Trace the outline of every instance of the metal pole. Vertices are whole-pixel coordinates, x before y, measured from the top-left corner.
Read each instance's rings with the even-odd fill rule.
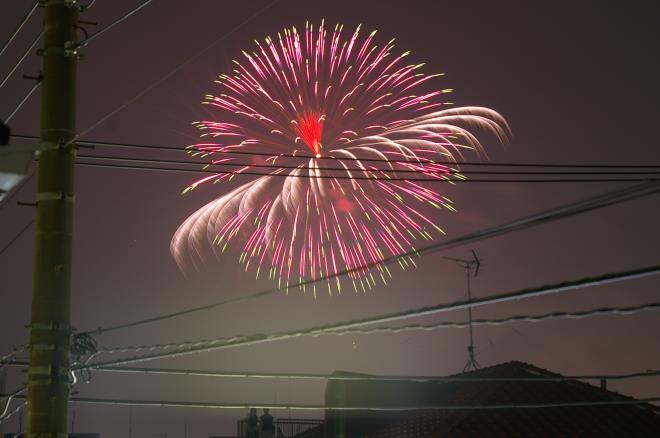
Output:
[[[469,344],[468,349],[469,359],[468,366],[475,366],[474,349],[473,331],[472,318],[472,306],[468,306],[469,333]],[[468,264],[466,268],[467,278],[467,293],[468,301],[472,301],[470,280],[471,274],[471,266]]]
[[[45,7],[43,48],[40,52],[43,57],[43,75],[41,109],[40,143],[35,230],[35,249],[33,275],[32,315],[30,329],[30,359],[28,373],[28,400],[25,437],[30,438],[65,438],[67,434],[67,404],[69,393],[70,339],[70,289],[72,246],[74,150],[73,140],[75,127],[75,92],[77,57],[76,53],[78,9],[77,2],[70,0],[42,0],[41,5]]]

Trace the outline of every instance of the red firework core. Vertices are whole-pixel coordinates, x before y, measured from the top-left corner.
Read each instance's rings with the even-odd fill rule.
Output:
[[[299,115],[296,122],[292,123],[295,131],[302,140],[318,158],[320,155],[322,146],[321,141],[324,119],[323,117],[316,113],[312,112],[306,112],[300,115]]]

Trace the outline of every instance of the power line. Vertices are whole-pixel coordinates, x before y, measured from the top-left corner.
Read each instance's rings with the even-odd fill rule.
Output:
[[[581,319],[589,317],[607,315],[629,315],[652,310],[660,310],[660,303],[649,303],[641,305],[623,308],[611,308],[607,307],[578,312],[554,312],[541,315],[518,315],[505,318],[492,320],[488,319],[480,319],[472,320],[472,325],[491,326],[498,326],[511,323],[522,322],[528,322],[535,323],[549,320],[562,319]],[[399,333],[409,331],[433,331],[438,329],[453,328],[462,328],[469,327],[470,322],[442,322],[438,323],[425,325],[420,324],[408,325],[397,327],[378,327],[370,329],[350,329],[339,332],[334,332],[329,334],[347,335],[345,334],[361,334],[365,335],[379,333]]]
[[[34,85],[32,86],[28,92],[24,97],[7,117],[4,121],[8,124],[13,117],[20,109],[24,104],[39,87],[41,84],[41,80],[37,80],[39,81],[35,81]]]
[[[83,166],[116,169],[146,171],[153,171],[183,173],[221,174],[239,176],[268,176],[284,178],[324,179],[360,181],[362,180],[386,182],[397,182],[402,181],[432,183],[580,183],[627,182],[651,182],[660,181],[660,175],[656,177],[628,177],[606,178],[585,178],[525,179],[521,178],[497,179],[491,178],[487,179],[481,178],[460,179],[440,178],[383,177],[335,175],[328,175],[322,174],[318,175],[257,172],[245,171],[226,171],[206,169],[193,169],[132,165],[104,163],[76,162],[76,165]]]
[[[135,14],[143,8],[149,5],[153,0],[146,0],[136,7],[117,19],[93,34],[87,38],[81,41],[76,45],[79,47],[87,46],[86,45],[93,40],[102,35],[130,17]]]
[[[654,275],[660,274],[660,265],[616,273],[612,273],[528,289],[469,300],[462,300],[451,303],[424,307],[348,321],[318,326],[302,330],[269,334],[240,335],[227,338],[219,338],[208,340],[192,341],[166,345],[151,345],[102,349],[92,355],[88,361],[94,358],[96,354],[169,348],[175,348],[175,351],[148,354],[109,361],[81,365],[72,367],[73,372],[83,369],[94,369],[99,366],[112,366],[181,356],[240,346],[250,345],[296,338],[303,336],[318,336],[328,334],[342,330],[351,329],[379,323],[393,322],[416,317],[428,316],[457,310],[494,304],[564,292],[595,286],[642,278]]]
[[[37,36],[32,43],[17,62],[8,73],[0,84],[0,90],[4,86],[13,74],[19,67],[29,54],[33,51],[35,47],[43,36],[43,30]]]
[[[633,164],[629,165],[608,163],[604,164],[547,163],[483,162],[457,161],[430,161],[429,159],[428,164],[472,166],[497,167],[530,167],[535,168],[539,167],[558,168],[610,168],[637,169],[660,168],[660,164],[655,165],[639,164]],[[131,148],[153,150],[159,150],[173,152],[189,152],[194,149],[187,147],[166,146],[132,143],[110,142],[91,140],[77,140],[76,143],[82,145],[115,148]],[[237,155],[258,156],[290,158],[302,158],[306,159],[317,158],[311,155],[281,154],[277,154],[254,151],[231,151],[219,152],[225,155]],[[361,158],[321,156],[320,160],[375,162],[392,163],[415,163],[415,160],[393,159]],[[33,140],[38,141],[38,137],[20,134],[12,134],[11,137],[15,139],[26,140]],[[422,164],[427,163],[422,160]]]
[[[392,263],[404,257],[428,254],[521,230],[569,217],[660,192],[660,183],[645,183],[611,191],[527,216],[496,226],[480,230],[396,256],[389,257],[382,262],[386,264]],[[239,297],[228,299],[213,303],[167,314],[143,319],[131,322],[83,332],[80,334],[99,334],[158,322],[220,307],[232,303],[247,301],[275,294],[284,289],[276,288]],[[314,283],[349,274],[354,271],[347,269],[334,275],[321,277],[313,281],[301,282],[290,287],[295,287]],[[375,266],[374,262],[360,266],[357,270],[369,269]]]
[[[342,374],[285,373],[269,373],[238,371],[215,371],[188,369],[120,367],[112,366],[95,367],[95,371],[124,374],[142,374],[175,375],[206,377],[232,378],[281,379],[316,380],[361,381],[390,381],[423,382],[455,383],[464,382],[470,383],[489,382],[555,382],[585,380],[623,380],[652,377],[660,377],[660,371],[650,371],[620,374],[592,374],[561,376],[510,377],[485,377],[463,376],[415,376]],[[21,367],[26,366],[28,362],[20,361],[13,361],[7,365]]]
[[[27,350],[28,346],[27,343],[13,348],[11,352],[5,355],[0,358],[0,371],[7,366],[13,366],[15,362],[14,358],[15,359],[18,354]],[[26,367],[29,364],[25,363]]]
[[[147,0],[140,5],[102,29],[76,45],[77,48],[86,45],[93,40],[127,19],[132,15],[153,1],[154,0]],[[24,60],[32,51],[43,35],[43,31],[41,31],[30,46],[0,84],[0,88],[2,88]],[[31,96],[41,84],[41,81],[37,81],[6,120],[8,122]],[[89,8],[91,5],[90,3],[85,9]],[[34,8],[38,5],[37,1]]]
[[[33,14],[36,10],[38,6],[38,1],[35,1],[33,6],[31,8],[25,15],[20,22],[17,28],[12,33],[8,39],[4,44],[0,50],[0,57],[3,54],[11,43],[20,32],[23,27]]]
[[[18,233],[11,238],[5,246],[0,249],[0,256],[11,247],[11,245],[23,235],[29,228],[34,222],[34,219],[31,219]]]
[[[6,419],[16,411],[9,412],[10,407],[11,403],[14,398],[19,398],[21,394],[27,390],[27,386],[24,386],[8,394],[0,396],[0,398],[6,399],[5,405],[0,413],[0,421]]]
[[[20,404],[10,412],[6,413],[5,416],[0,418],[0,424],[7,421],[10,418],[14,415],[19,412],[27,405],[27,401],[24,401],[24,402]]]
[[[660,397],[654,397],[635,399],[604,400],[594,401],[511,404],[473,405],[436,405],[432,404],[412,406],[379,406],[369,405],[347,406],[323,405],[257,403],[219,403],[175,401],[114,399],[82,397],[73,397],[68,400],[73,403],[130,406],[159,407],[176,407],[245,410],[253,408],[304,410],[347,411],[371,411],[394,412],[429,410],[461,411],[472,410],[536,409],[579,407],[592,407],[634,405],[643,405],[660,401]]]
[[[451,383],[504,382],[555,382],[585,380],[624,380],[636,378],[660,377],[660,371],[651,371],[635,373],[607,375],[586,375],[550,377],[546,376],[528,377],[476,377],[468,376],[464,377],[450,376],[384,376],[362,375],[320,374],[240,372],[222,371],[210,371],[187,369],[150,368],[108,367],[97,367],[95,371],[124,374],[140,374],[173,375],[222,378],[286,379],[307,380],[358,381],[377,381],[422,382]]]
[[[116,156],[78,155],[77,159],[115,161],[133,163],[147,163],[151,166],[134,164],[124,165],[112,163],[99,163],[77,162],[78,165],[129,170],[159,171],[166,172],[222,174],[258,176],[266,176],[325,179],[399,181],[448,182],[450,177],[444,176],[440,179],[426,178],[406,178],[385,176],[381,179],[377,176],[346,176],[344,168],[323,168],[319,170],[343,172],[343,175],[330,175],[288,174],[276,172],[285,169],[300,169],[300,166],[286,165],[273,165],[242,163],[220,163],[212,164],[194,161],[136,158]],[[629,166],[619,165],[591,165],[597,168],[646,168],[655,170],[643,171],[636,170],[626,171],[515,171],[448,170],[449,174],[516,175],[546,176],[550,175],[585,176],[589,178],[570,179],[566,178],[556,179],[452,179],[453,182],[481,182],[526,183],[543,182],[547,183],[610,182],[636,182],[660,180],[660,173],[655,166],[633,165]],[[432,162],[419,162],[419,164],[448,164],[478,166],[483,165],[512,167],[510,166],[539,167],[546,166],[555,167],[569,165],[520,163]],[[390,169],[349,169],[355,173],[372,172],[410,173],[431,176],[436,174],[445,175],[440,170],[430,169],[425,171],[409,169],[394,170]],[[362,160],[353,158],[321,157],[338,161],[381,161],[391,163],[415,164],[415,161],[370,159]],[[267,169],[275,169],[275,172],[235,171],[215,170],[208,167],[229,167]],[[202,169],[163,167],[163,163],[186,166],[195,165],[205,165]],[[95,146],[110,144],[94,141],[86,142],[82,141],[78,144]],[[614,178],[590,178],[597,175],[617,176]],[[22,139],[35,139],[29,136],[13,136]],[[591,167],[588,165],[573,165],[574,168]],[[273,154],[261,154],[256,155],[274,156]],[[635,178],[627,175],[641,175]],[[166,147],[164,149],[174,149]]]
[[[397,160],[396,163],[421,164],[423,169],[412,169],[354,168],[348,170],[358,173],[368,172],[399,173],[409,173],[423,175],[441,175],[454,174],[467,175],[471,174],[486,175],[604,175],[660,175],[660,170],[641,171],[637,170],[627,171],[548,171],[542,170],[526,171],[474,170],[440,169],[424,167],[425,164],[438,164],[433,162],[425,163],[417,163],[409,161]],[[139,158],[135,158],[119,156],[87,155],[77,155],[76,159],[108,160],[135,163],[187,165],[203,165],[205,170],[208,167],[235,167],[242,168],[247,167],[259,169],[271,169],[278,170],[289,169],[293,170],[297,169],[306,170],[299,165],[291,165],[257,164],[243,162],[235,163],[229,162],[213,163],[185,160],[174,160]],[[347,168],[339,167],[325,167],[317,169],[321,171],[346,172]],[[340,162],[341,158],[332,157]],[[264,173],[265,176],[272,173]]]
[[[91,131],[111,117],[118,113],[139,99],[147,93],[182,69],[194,60],[223,40],[234,33],[239,29],[262,13],[276,4],[279,0],[273,0],[265,6],[254,13],[227,33],[221,36],[205,47],[181,63],[157,80],[153,82],[123,104],[111,111],[74,137],[69,143],[73,143]]]
[[[528,322],[535,323],[548,320],[563,319],[579,319],[596,316],[609,315],[629,315],[652,310],[660,310],[660,303],[648,303],[641,305],[623,308],[614,308],[606,307],[577,312],[555,312],[538,315],[518,315],[500,319],[481,319],[473,320],[472,325],[495,326],[519,322]],[[334,335],[338,336],[358,334],[365,335],[380,333],[400,333],[410,331],[432,331],[441,329],[469,327],[470,323],[463,321],[459,322],[442,322],[430,324],[415,324],[393,327],[378,327],[367,329],[358,328],[354,329],[336,330],[329,332],[323,332],[311,336]],[[199,345],[208,341],[198,341],[187,344],[178,343],[107,349],[100,349],[98,353],[124,353],[122,352],[179,348]]]

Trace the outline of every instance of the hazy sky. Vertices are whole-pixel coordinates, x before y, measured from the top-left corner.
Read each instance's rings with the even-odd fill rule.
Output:
[[[193,143],[198,133],[189,123],[207,115],[200,103],[218,74],[230,71],[241,50],[251,49],[254,41],[291,25],[304,26],[305,20],[377,29],[380,43],[396,36],[398,51],[412,50],[412,60],[426,63],[425,72],[445,72],[440,86],[457,89],[452,98],[456,104],[487,106],[500,112],[509,121],[515,137],[507,148],[487,141],[488,159],[494,162],[660,164],[660,126],[658,53],[660,37],[652,2],[630,2],[613,7],[597,1],[565,2],[326,1],[281,0],[89,133],[85,139],[155,144],[179,147]],[[473,247],[484,261],[472,290],[479,296],[658,263],[660,200],[657,195],[419,259],[417,270],[396,271],[391,283],[366,294],[347,292],[339,296],[277,295],[147,327],[98,337],[101,346],[127,345],[281,331],[452,301],[465,295],[464,270],[441,256],[467,257]],[[183,197],[180,191],[194,180],[194,175],[77,167],[72,308],[72,325],[81,330],[137,319],[267,289],[273,285],[241,270],[235,254],[229,254],[200,273],[184,277],[169,254],[171,234],[189,214],[235,185],[211,185]],[[84,130],[269,3],[262,1],[182,1],[158,0],[84,49],[87,58],[79,64],[78,129]],[[452,329],[430,332],[298,339],[144,364],[151,366],[236,371],[327,373],[342,369],[376,374],[443,375],[461,371],[466,361],[467,331]],[[660,367],[660,320],[655,312],[475,329],[477,359],[483,367],[516,359],[563,374],[635,372]],[[324,383],[131,376],[94,373],[91,383],[77,385],[80,395],[93,397],[260,403],[323,403]],[[459,210],[436,217],[449,238],[618,187],[626,183],[542,184],[474,184],[445,189]],[[28,232],[0,257],[0,354],[28,340],[33,232]],[[491,318],[516,314],[632,305],[657,300],[659,279],[652,278],[474,310],[477,318]],[[242,412],[163,408],[133,408],[133,437],[182,436],[186,420],[190,438],[233,432]],[[104,438],[127,436],[129,408],[75,406],[77,432],[101,432]],[[37,74],[41,60],[33,55],[0,93],[0,117],[5,117],[31,86],[19,74]],[[33,217],[33,209],[12,203],[0,211],[0,247]],[[99,0],[83,18],[105,25],[141,2]],[[39,31],[41,15],[30,22],[0,61],[0,74],[4,76]],[[12,121],[13,133],[38,134],[38,98],[36,94]],[[660,396],[660,382],[651,379],[610,383],[611,389],[637,397]],[[3,40],[29,7],[29,0],[6,5],[0,19]],[[34,183],[27,184],[15,200],[34,201]],[[185,159],[185,154],[147,153],[150,158]],[[276,410],[276,417],[323,416]],[[7,385],[13,389],[24,375],[13,370]],[[465,319],[464,311],[443,315],[446,320]],[[15,418],[6,431],[17,428]]]

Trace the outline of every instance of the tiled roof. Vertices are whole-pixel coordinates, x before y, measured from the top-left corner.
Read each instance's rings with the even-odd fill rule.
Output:
[[[559,436],[602,437],[660,437],[660,415],[658,409],[650,405],[615,405],[611,406],[561,407],[529,409],[477,410],[442,411],[438,410],[418,411],[412,414],[371,416],[367,422],[360,425],[361,431],[354,436],[369,438],[512,437],[555,437]],[[435,384],[420,384],[431,391],[415,389],[420,404],[473,405],[526,404],[630,400],[630,398],[580,381],[492,382],[466,382]],[[522,362],[509,362],[457,375],[463,377],[560,377],[560,375]],[[370,392],[363,385],[358,392],[362,394]],[[358,404],[355,399],[348,398],[347,405]],[[381,385],[381,383],[369,383],[366,385]],[[371,400],[377,403],[383,400]]]

